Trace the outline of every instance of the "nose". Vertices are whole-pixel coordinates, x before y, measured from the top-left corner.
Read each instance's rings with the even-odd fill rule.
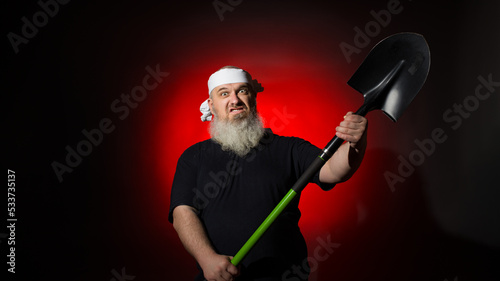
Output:
[[[232,91],[230,95],[230,101],[229,99],[230,104],[236,105],[240,103],[241,101],[239,97],[238,96],[235,91]]]

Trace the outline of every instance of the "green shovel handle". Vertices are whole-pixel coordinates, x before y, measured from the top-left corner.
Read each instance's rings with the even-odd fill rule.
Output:
[[[259,227],[247,241],[238,252],[231,261],[233,265],[237,266],[255,244],[281,213],[297,194],[292,188],[289,191],[276,207],[273,210]]]
[[[283,198],[254,233],[252,235],[237,253],[231,261],[233,265],[237,266],[240,262],[261,237],[265,232],[282,212],[294,198],[298,194],[302,191],[309,182],[309,181],[321,168],[324,164],[331,156],[331,155],[323,153],[319,156],[318,156],[294,185]],[[333,150],[336,150],[344,140],[338,139],[335,143],[337,147]]]
[[[319,156],[315,159],[298,180],[273,210],[259,227],[252,235],[237,253],[231,261],[233,265],[237,266],[246,255],[257,242],[265,232],[293,199],[298,194],[306,187],[310,180],[322,167],[331,157],[341,145],[344,141],[344,140],[335,136],[327,145]],[[355,114],[365,116],[369,109],[366,103],[357,110]]]

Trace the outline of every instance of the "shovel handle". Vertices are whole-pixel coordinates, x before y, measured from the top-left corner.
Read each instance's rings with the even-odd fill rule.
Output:
[[[230,262],[237,267],[240,262],[253,247],[255,244],[276,219],[292,200],[297,194],[292,188],[289,191],[280,202],[273,210],[259,227],[248,240],[238,252]]]
[[[231,261],[233,265],[238,266],[241,261],[257,242],[265,232],[294,198],[298,194],[306,187],[310,180],[332,156],[342,144],[344,140],[336,136],[335,136],[322,151],[322,152],[311,164],[284,197],[273,210],[237,253]],[[368,110],[365,104],[354,114],[356,114],[364,116]]]

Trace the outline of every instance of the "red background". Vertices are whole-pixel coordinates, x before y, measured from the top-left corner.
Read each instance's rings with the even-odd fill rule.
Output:
[[[334,129],[347,111],[355,111],[362,103],[362,96],[345,84],[376,42],[394,33],[409,31],[423,34],[430,46],[432,55],[431,71],[424,87],[397,123],[393,123],[380,112],[369,113],[368,149],[362,166],[351,180],[325,193],[313,184],[304,190],[300,205],[303,216],[300,222],[312,259],[320,238],[340,245],[311,274],[310,280],[415,280],[492,280],[500,275],[498,271],[500,237],[497,178],[500,129],[498,89],[454,131],[443,119],[443,113],[474,93],[479,75],[499,81],[499,40],[493,35],[498,28],[497,6],[491,2],[421,1],[399,1],[402,11],[391,19],[349,63],[339,47],[342,42],[354,45],[355,27],[362,29],[374,19],[371,11],[379,12],[395,1],[243,1],[220,18],[211,1],[73,1],[59,5],[58,13],[15,53],[4,35],[5,58],[2,64],[2,96],[5,106],[5,164],[18,175],[17,205],[19,220],[16,230],[18,273],[12,280],[110,280],[123,270],[137,280],[191,280],[196,273],[194,261],[184,249],[167,218],[171,185],[177,159],[188,146],[208,138],[207,124],[200,121],[199,104],[208,97],[206,82],[210,74],[226,64],[247,69],[266,89],[258,96],[258,108],[268,126],[278,134],[303,138],[322,148],[334,135]],[[397,174],[401,159],[416,149],[415,140],[428,139],[435,128],[442,128],[448,137],[412,174],[396,184],[393,193],[383,175],[388,171]],[[68,146],[74,148],[85,138],[81,131],[96,129],[103,118],[109,118],[115,127],[71,172],[64,173],[61,183],[50,165],[55,161],[65,164]],[[109,108],[113,102],[142,83],[146,66],[155,67],[170,74],[123,120]],[[7,2],[1,7],[4,33],[22,34],[23,16],[29,19],[41,9],[37,1]],[[5,230],[0,232],[1,259],[6,256]],[[276,112],[288,113],[288,124]]]

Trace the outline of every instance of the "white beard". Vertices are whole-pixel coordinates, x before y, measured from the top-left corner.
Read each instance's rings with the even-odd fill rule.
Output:
[[[210,125],[210,134],[213,140],[214,140],[221,145],[224,151],[231,151],[241,157],[247,155],[251,149],[257,146],[265,131],[262,120],[261,119],[256,112],[252,112],[248,117],[231,121],[229,120],[219,120],[216,115]]]

